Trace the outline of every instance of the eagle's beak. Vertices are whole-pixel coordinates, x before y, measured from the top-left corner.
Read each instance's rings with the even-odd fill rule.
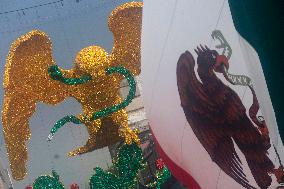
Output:
[[[229,69],[229,63],[227,57],[224,55],[219,55],[216,57],[216,61],[214,65],[214,71],[221,73],[223,73],[224,69],[224,67],[223,67],[224,65],[226,69]]]

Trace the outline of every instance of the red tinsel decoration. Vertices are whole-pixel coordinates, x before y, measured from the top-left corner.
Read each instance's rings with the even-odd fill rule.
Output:
[[[33,189],[32,185],[28,185],[24,188],[27,189]]]
[[[158,170],[159,170],[163,169],[165,165],[164,161],[160,158],[156,160],[156,166]]]
[[[73,183],[72,185],[71,183],[70,189],[79,189],[79,185],[75,183]]]

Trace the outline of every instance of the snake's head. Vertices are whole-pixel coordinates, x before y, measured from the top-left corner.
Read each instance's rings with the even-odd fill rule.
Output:
[[[220,43],[221,44],[214,46],[218,49],[222,50],[222,55],[227,56],[225,57],[229,60],[232,54],[232,49],[220,30],[214,30],[211,35],[211,36],[214,40],[218,40]]]
[[[110,65],[109,57],[106,51],[102,48],[98,46],[90,46],[80,50],[75,59],[75,65],[76,69],[77,69],[83,73],[86,73],[97,79],[105,75],[105,69],[109,67]]]
[[[217,55],[215,61],[214,67],[214,71],[221,73],[225,72],[224,71],[224,68],[228,70],[229,68],[229,63],[227,57],[224,55]]]
[[[214,71],[221,73],[225,72],[224,71],[224,69],[229,69],[229,60],[232,54],[232,49],[220,30],[214,30],[211,35],[211,36],[214,40],[218,40],[220,43],[220,44],[215,46],[216,48],[222,50],[222,54],[220,56],[217,52],[216,56],[214,68]]]

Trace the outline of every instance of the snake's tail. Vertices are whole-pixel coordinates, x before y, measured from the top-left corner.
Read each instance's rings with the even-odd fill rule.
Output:
[[[52,140],[54,135],[57,131],[60,128],[66,124],[66,123],[71,122],[75,124],[80,124],[82,123],[80,119],[73,115],[69,115],[71,116],[66,116],[61,119],[55,123],[54,127],[51,130],[49,135],[48,136],[47,140],[50,141]]]

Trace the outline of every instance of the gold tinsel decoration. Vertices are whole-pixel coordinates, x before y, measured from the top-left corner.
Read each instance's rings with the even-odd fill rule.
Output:
[[[76,55],[74,68],[70,70],[60,70],[65,77],[80,77],[87,74],[91,75],[92,80],[84,84],[78,85],[66,85],[58,81],[52,80],[48,73],[48,67],[54,65],[55,63],[52,53],[52,45],[50,40],[44,32],[34,30],[18,38],[11,46],[6,62],[4,80],[4,103],[2,113],[2,119],[4,135],[13,178],[17,180],[23,179],[27,173],[26,164],[28,159],[28,155],[26,143],[30,139],[31,135],[29,127],[29,119],[35,111],[36,103],[41,102],[52,105],[58,104],[68,97],[72,97],[79,101],[83,108],[83,114],[77,116],[82,120],[82,115],[92,116],[94,112],[96,112],[104,108],[112,106],[121,102],[122,100],[119,93],[120,84],[122,77],[118,75],[105,76],[105,68],[112,66],[124,66],[135,75],[140,74],[140,55],[142,11],[142,3],[138,2],[130,2],[122,5],[113,10],[109,17],[108,24],[114,36],[114,47],[110,55],[102,48],[98,46],[91,46],[83,49]],[[70,156],[89,152],[107,145],[112,144],[118,141],[120,136],[124,138],[127,144],[139,141],[138,137],[135,132],[128,127],[128,117],[126,111],[123,109],[110,116],[90,122],[81,121],[86,125],[89,135],[89,139],[85,145],[69,153]]]

